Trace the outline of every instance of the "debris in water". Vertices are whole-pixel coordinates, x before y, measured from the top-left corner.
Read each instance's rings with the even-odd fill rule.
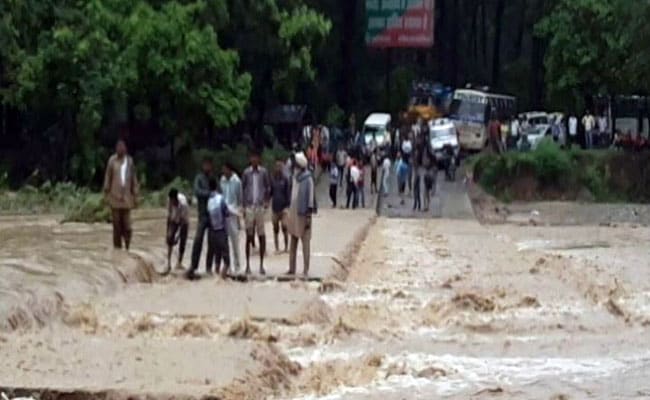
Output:
[[[540,271],[541,270],[537,267],[533,267],[529,270],[530,274],[538,274]]]
[[[443,258],[447,258],[451,257],[451,254],[449,250],[444,248],[437,248],[435,251],[435,253],[438,257]]]
[[[447,372],[443,369],[438,367],[428,367],[418,372],[417,377],[420,378],[430,378],[428,379],[443,377],[447,376]]]
[[[487,388],[479,391],[474,394],[475,396],[479,395],[488,394],[501,394],[505,392],[503,388],[499,387],[495,387],[497,388]]]
[[[473,293],[465,293],[461,294],[457,294],[451,301],[459,308],[464,309],[471,309],[477,312],[491,312],[495,310],[496,306],[494,302],[490,299],[483,297]]]
[[[98,329],[99,325],[98,319],[94,309],[88,304],[84,304],[65,311],[63,317],[63,322],[68,326],[82,329],[85,333],[96,333]]]
[[[605,304],[609,312],[613,315],[617,317],[625,319],[627,323],[629,320],[629,318],[626,313],[622,308],[615,300],[610,297],[606,303],[607,304]]]
[[[325,280],[319,285],[318,292],[321,293],[330,293],[336,291],[340,291],[344,290],[344,286],[343,283],[336,280]]]
[[[190,320],[184,323],[180,328],[176,330],[175,336],[207,337],[210,334],[211,330],[207,323],[203,322]]]
[[[546,259],[542,257],[538,259],[535,264],[537,266],[541,266],[545,264],[546,263]]]
[[[461,281],[462,279],[463,278],[459,275],[456,275],[452,278],[450,278],[441,285],[442,288],[447,289],[453,289],[452,284],[452,283]]]
[[[519,302],[518,306],[521,307],[527,307],[536,308],[541,306],[541,305],[538,300],[538,299],[532,296],[526,296]]]
[[[563,394],[556,394],[549,399],[552,400],[568,400],[571,398],[567,395]]]
[[[395,299],[405,299],[409,297],[408,295],[401,290],[400,290],[394,294],[393,297]]]

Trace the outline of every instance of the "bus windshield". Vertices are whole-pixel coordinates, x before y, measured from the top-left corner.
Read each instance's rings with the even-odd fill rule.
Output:
[[[483,124],[487,123],[487,109],[488,105],[475,102],[471,102],[466,100],[454,100],[451,106],[450,115],[452,119],[463,121],[474,122]]]

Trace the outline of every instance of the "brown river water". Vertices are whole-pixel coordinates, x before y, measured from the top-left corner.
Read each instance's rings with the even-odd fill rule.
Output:
[[[314,244],[315,268],[327,277],[321,282],[225,282],[215,278],[191,284],[174,277],[159,279],[153,269],[165,261],[161,211],[138,213],[135,250],[129,254],[110,250],[110,225],[58,224],[56,217],[4,217],[0,219],[0,361],[0,387],[18,396],[22,389],[37,388],[40,393],[77,392],[96,399],[107,390],[123,391],[125,397],[160,393],[197,398],[215,394],[224,399],[430,399],[434,398],[577,399],[626,399],[650,397],[650,257],[649,228],[576,226],[569,227],[483,226],[474,221],[380,219],[368,226],[370,214],[325,211],[315,222],[319,239]],[[286,267],[283,254],[270,257],[270,270],[281,272]]]

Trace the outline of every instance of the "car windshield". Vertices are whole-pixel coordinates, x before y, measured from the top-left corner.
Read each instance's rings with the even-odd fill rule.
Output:
[[[524,131],[524,134],[531,136],[543,135],[545,132],[547,128],[546,126],[533,126],[535,127],[531,127]]]
[[[528,120],[531,125],[545,125],[549,123],[548,121],[548,117],[546,116],[542,116],[538,117],[535,117],[531,118]]]
[[[430,137],[433,138],[441,137],[452,136],[455,134],[455,129],[452,125],[447,127],[437,127],[433,129],[430,130]]]

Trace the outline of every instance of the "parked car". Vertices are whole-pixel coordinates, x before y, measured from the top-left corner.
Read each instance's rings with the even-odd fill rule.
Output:
[[[547,136],[552,136],[552,131],[550,125],[538,125],[529,127],[522,132],[521,136],[526,135],[530,145],[531,150],[535,150],[540,142]],[[520,138],[517,147],[521,149],[522,138]]]
[[[455,180],[455,176],[456,168],[460,161],[460,148],[458,140],[458,133],[454,124],[451,120],[444,118],[431,121],[429,125],[430,137],[430,148],[435,157],[438,164],[438,168],[445,171],[446,176],[448,180]]]
[[[364,124],[362,134],[363,139],[366,151],[375,148],[383,149],[382,148],[390,145],[390,137],[391,115],[386,113],[374,113],[369,115]]]

